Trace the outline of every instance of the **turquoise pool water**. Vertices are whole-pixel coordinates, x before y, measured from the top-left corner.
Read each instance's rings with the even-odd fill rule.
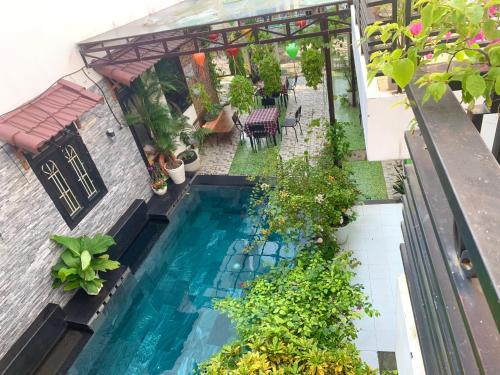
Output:
[[[257,229],[247,215],[250,188],[214,187],[194,186],[176,209],[172,220],[134,276],[129,277],[119,289],[100,317],[94,334],[71,368],[69,374],[104,374],[108,375],[141,374],[190,374],[195,364],[206,359],[232,338],[234,332],[228,319],[212,309],[212,298],[241,294],[241,282],[252,279],[282,258],[290,258],[295,255],[279,241],[269,242],[253,253],[246,254],[242,251]]]

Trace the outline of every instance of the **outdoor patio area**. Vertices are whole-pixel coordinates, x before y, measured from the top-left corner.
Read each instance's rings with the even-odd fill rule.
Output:
[[[496,0],[299,0],[89,0],[62,7],[54,1],[2,3],[6,58],[1,60],[0,129],[0,375],[500,375],[500,167],[500,3]]]

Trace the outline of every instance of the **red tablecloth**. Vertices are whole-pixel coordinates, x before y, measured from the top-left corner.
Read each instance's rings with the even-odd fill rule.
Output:
[[[257,109],[253,111],[246,120],[244,129],[246,134],[250,136],[252,135],[249,128],[251,125],[260,124],[264,125],[266,131],[271,135],[275,135],[277,131],[278,124],[279,112],[278,108],[274,107],[272,108]]]

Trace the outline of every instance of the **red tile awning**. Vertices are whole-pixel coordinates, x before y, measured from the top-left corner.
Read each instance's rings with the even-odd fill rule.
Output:
[[[130,86],[133,81],[143,73],[157,63],[161,59],[151,59],[153,60],[148,60],[125,63],[113,65],[109,65],[99,66],[94,68],[98,73],[114,81],[118,82],[127,86]],[[124,56],[125,59],[128,54],[131,59],[135,57],[135,52],[129,50]]]
[[[61,79],[57,83],[34,100],[23,105],[11,112],[0,117],[0,139],[16,147],[36,154],[46,142],[57,135],[67,126],[79,118],[83,114],[102,102],[101,96],[71,82]]]
[[[162,47],[159,43],[147,45],[147,49],[141,50],[141,60],[137,61],[137,54],[135,49],[131,49],[124,53],[120,53],[120,59],[133,61],[133,62],[110,65],[100,65],[93,68],[102,75],[115,81],[128,86],[143,73],[161,60],[161,57],[149,59],[146,59],[150,56],[157,56]],[[172,41],[166,42],[169,50],[174,50],[181,47],[186,42],[181,40]],[[146,38],[142,37],[136,40],[145,41],[152,38],[148,36]]]

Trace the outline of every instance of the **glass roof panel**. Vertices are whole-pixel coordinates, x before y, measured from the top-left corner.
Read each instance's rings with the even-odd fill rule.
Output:
[[[273,13],[298,10],[304,8],[329,4],[337,2],[336,0],[185,0],[179,3],[149,15],[91,38],[84,40],[81,44],[117,39],[179,29],[193,26],[227,22],[243,18],[252,17]]]

